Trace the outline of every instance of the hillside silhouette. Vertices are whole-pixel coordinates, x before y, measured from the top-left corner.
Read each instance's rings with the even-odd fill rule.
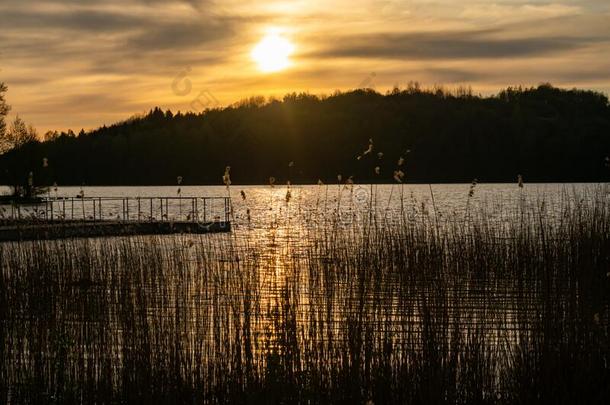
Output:
[[[32,171],[37,183],[68,185],[150,185],[175,184],[177,176],[182,176],[185,184],[221,184],[225,166],[231,166],[232,183],[266,183],[272,175],[280,183],[289,179],[294,183],[336,183],[338,173],[344,180],[352,176],[356,182],[392,182],[398,159],[404,157],[404,182],[468,182],[475,178],[483,182],[514,182],[520,173],[527,182],[607,181],[609,171],[604,161],[610,152],[610,108],[607,96],[593,91],[559,89],[547,84],[534,88],[509,88],[489,97],[474,96],[469,92],[450,93],[442,90],[422,90],[415,86],[382,95],[372,90],[359,90],[322,97],[305,94],[288,94],[282,100],[248,99],[227,108],[210,110],[197,114],[164,112],[157,107],[146,115],[77,135],[71,132],[50,134],[46,142],[31,142],[0,156],[0,182],[4,184],[24,184]],[[366,153],[370,139],[374,142],[370,153]],[[41,165],[46,157],[48,166]]]

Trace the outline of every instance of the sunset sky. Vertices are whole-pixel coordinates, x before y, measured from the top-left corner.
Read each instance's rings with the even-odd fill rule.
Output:
[[[510,85],[534,85],[546,81],[558,86],[610,91],[610,3],[606,0],[539,1],[417,0],[234,1],[186,0],[0,0],[0,79],[10,87],[7,96],[13,110],[43,133],[49,129],[87,129],[114,122],[157,106],[185,111],[227,105],[251,95],[281,96],[288,91],[306,91],[318,94],[371,86],[381,91],[416,80],[426,87],[441,83],[448,86],[471,85],[476,92],[488,94]]]

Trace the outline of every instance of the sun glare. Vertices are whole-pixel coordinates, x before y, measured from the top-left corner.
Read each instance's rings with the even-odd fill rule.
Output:
[[[276,72],[288,68],[291,64],[290,57],[294,51],[294,45],[287,39],[277,32],[270,32],[263,37],[261,41],[254,47],[251,53],[252,58],[257,64],[260,71],[267,73]]]

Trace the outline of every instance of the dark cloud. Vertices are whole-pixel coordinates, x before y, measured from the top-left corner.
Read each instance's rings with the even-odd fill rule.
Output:
[[[563,37],[501,38],[499,30],[481,30],[479,31],[453,31],[429,33],[401,33],[340,36],[327,41],[328,45],[319,50],[314,56],[340,58],[370,58],[418,60],[477,59],[526,57],[547,55],[580,48],[602,40],[592,37]]]
[[[57,10],[38,11],[32,8],[24,7],[10,7],[1,11],[3,23],[0,29],[0,33],[16,32],[59,33],[66,31],[76,31],[83,35],[94,34],[112,34],[116,35],[136,33],[136,38],[130,42],[136,45],[141,44],[147,48],[154,42],[159,43],[161,47],[166,46],[168,40],[176,39],[171,45],[216,39],[226,37],[233,32],[232,25],[237,22],[228,17],[214,15],[201,10],[194,10],[192,14],[180,17],[169,17],[160,13],[141,14],[124,12],[119,9],[104,10],[100,9],[85,9],[68,7]],[[157,0],[139,0],[143,3],[157,3]],[[73,0],[63,0],[62,3],[71,3]],[[90,3],[99,4],[99,1],[90,0]],[[74,38],[67,36],[67,42]],[[131,4],[138,1],[131,0]],[[152,5],[149,10],[154,11]],[[189,3],[199,3],[194,1]]]
[[[131,49],[138,51],[159,50],[171,49],[179,51],[185,48],[198,48],[209,42],[221,40],[230,37],[234,34],[232,23],[227,20],[210,20],[207,22],[191,22],[171,24],[165,24],[155,25],[139,33],[128,40],[126,45]]]
[[[16,29],[20,30],[31,29],[35,29],[47,31],[52,30],[73,30],[89,32],[113,32],[134,29],[146,23],[145,18],[114,12],[101,11],[93,10],[66,10],[50,12],[40,12],[29,10],[23,8],[18,10],[14,9],[3,11],[2,16],[3,22],[1,30]]]
[[[205,10],[199,10],[168,16],[156,11],[154,5],[163,3],[156,0],[127,0],[122,4],[147,3],[146,13],[127,12],[115,7],[107,9],[95,9],[72,7],[38,9],[31,7],[18,7],[10,0],[2,0],[9,2],[0,4],[3,22],[0,28],[0,56],[31,63],[38,61],[48,64],[74,62],[79,62],[81,73],[84,66],[88,65],[90,71],[100,71],[101,66],[109,68],[108,72],[118,72],[117,66],[132,72],[137,65],[151,64],[161,68],[165,65],[178,63],[183,64],[183,60],[197,61],[202,60],[220,62],[226,56],[221,50],[227,48],[226,44],[212,46],[211,42],[231,41],[241,20],[229,16],[215,15]],[[202,52],[213,48],[218,55],[201,57]],[[51,0],[57,4],[76,4],[73,0]],[[77,4],[102,4],[93,0],[82,2]],[[185,3],[201,5],[207,1],[190,1]]]
[[[62,59],[82,55],[83,50],[79,50],[72,47],[65,46],[65,41],[43,36],[38,36],[34,38],[17,35],[12,36],[0,33],[0,64],[3,58],[9,60],[29,61],[53,63],[58,62]]]
[[[106,74],[110,72],[116,72],[123,75],[133,77],[158,76],[172,78],[182,69],[186,67],[211,66],[222,63],[224,59],[225,55],[219,52],[215,52],[203,54],[195,54],[187,52],[175,52],[163,51],[159,53],[143,54],[136,55],[130,54],[120,58],[110,58],[102,56],[97,57],[94,61],[80,71],[81,74]]]
[[[3,0],[2,5],[6,5],[11,6],[15,5],[22,6],[27,6],[44,4],[65,5],[85,5],[89,6],[93,5],[116,4],[128,5],[129,4],[136,4],[151,5],[176,3],[177,4],[187,4],[196,7],[200,7],[214,3],[214,0]]]
[[[550,75],[554,81],[561,82],[566,82],[570,83],[579,82],[610,82],[610,66],[604,66],[593,70],[589,69],[579,69],[571,71],[561,72],[555,72]]]

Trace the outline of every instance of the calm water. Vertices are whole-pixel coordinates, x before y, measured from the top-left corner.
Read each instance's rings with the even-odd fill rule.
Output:
[[[503,216],[512,214],[519,204],[525,204],[531,208],[545,202],[545,208],[552,212],[556,208],[564,205],[567,200],[581,199],[585,201],[602,185],[593,183],[555,184],[526,184],[522,190],[515,184],[478,184],[469,199],[471,184],[405,185],[361,185],[269,186],[231,186],[230,190],[223,186],[87,187],[82,189],[86,197],[232,197],[233,214],[232,219],[237,230],[249,230],[288,225],[292,228],[309,225],[314,221],[320,223],[331,217],[341,216],[341,224],[348,226],[354,222],[370,220],[371,206],[378,215],[390,221],[402,212],[408,211],[416,215],[424,213],[453,219],[464,215],[467,209],[474,215],[484,211],[489,220],[501,221]],[[192,209],[186,201],[183,206],[173,202],[170,207],[170,218],[186,220]],[[50,191],[49,197],[76,197],[82,190],[78,187],[59,187],[57,191]],[[207,207],[207,217],[216,218],[223,216],[224,209],[222,200]],[[119,202],[104,207],[105,218],[114,220],[121,209]],[[93,206],[84,206],[85,216],[92,215]],[[142,214],[148,214],[149,207],[142,207]],[[131,215],[137,218],[137,211],[133,206]],[[78,205],[76,215],[82,215]],[[0,193],[8,193],[6,186]],[[285,200],[290,190],[289,203]],[[158,212],[159,206],[155,205],[153,209]]]
[[[428,224],[461,227],[469,218],[502,230],[521,208],[558,217],[567,204],[587,203],[600,184],[526,184],[522,190],[515,184],[478,184],[470,199],[471,184],[449,185],[316,186],[230,186],[181,186],[181,197],[232,196],[234,233],[221,235],[117,238],[118,244],[105,240],[52,243],[38,260],[25,244],[4,244],[0,261],[9,307],[3,314],[7,327],[2,341],[5,371],[14,392],[42,366],[43,379],[56,375],[56,352],[38,356],[58,341],[57,332],[66,338],[71,368],[66,377],[78,386],[105,379],[116,391],[130,355],[144,356],[150,368],[168,367],[178,352],[181,377],[218,381],[245,364],[254,367],[253,375],[264,376],[270,365],[270,355],[290,356],[289,372],[315,369],[323,379],[357,360],[354,345],[370,352],[373,363],[386,360],[396,368],[415,363],[425,344],[422,316],[431,317],[446,333],[437,337],[445,349],[453,347],[456,330],[467,339],[479,339],[493,363],[485,365],[498,372],[507,354],[537,326],[541,312],[548,311],[537,275],[496,272],[511,256],[510,252],[494,256],[494,245],[471,260],[452,250],[436,254],[427,250],[429,246],[402,246],[395,258],[386,243],[399,243],[397,233],[388,241],[382,235],[355,232],[373,222],[383,227],[404,226],[405,212],[410,221],[428,218]],[[170,197],[179,195],[176,187],[85,187],[86,197]],[[608,302],[596,302],[597,319],[607,323]],[[558,306],[569,285],[559,278],[555,283]],[[61,188],[51,196],[75,197],[81,188]],[[189,207],[171,206],[172,218],[186,218]],[[525,268],[550,259],[532,256]],[[37,308],[34,298],[40,295],[51,300]],[[557,322],[571,321],[561,307]],[[39,280],[32,263],[46,270]],[[492,377],[488,391],[493,392],[499,379]],[[202,373],[201,364],[213,367]]]

